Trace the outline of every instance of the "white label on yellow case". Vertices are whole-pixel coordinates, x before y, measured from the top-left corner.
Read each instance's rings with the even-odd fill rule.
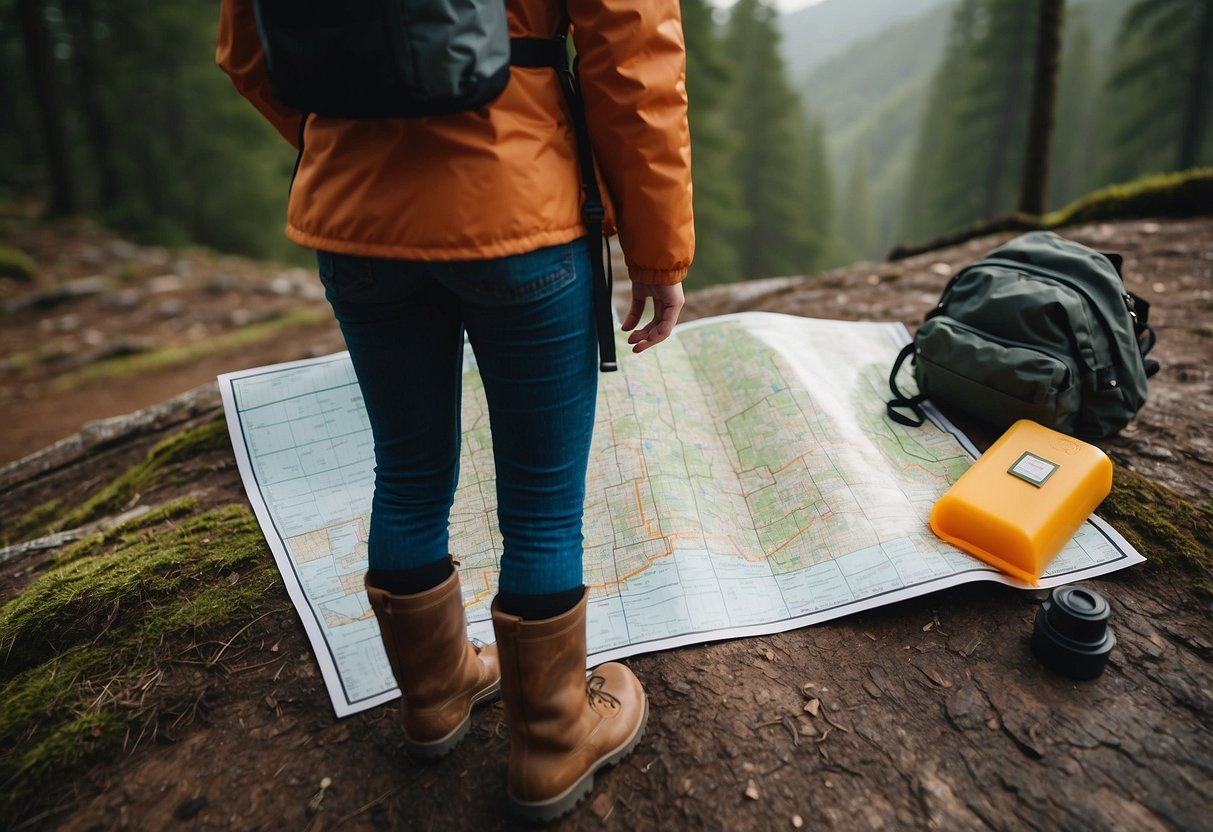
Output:
[[[1059,465],[1029,452],[1024,452],[1014,465],[1009,469],[1009,473],[1038,487],[1042,486],[1049,477],[1058,469]]]

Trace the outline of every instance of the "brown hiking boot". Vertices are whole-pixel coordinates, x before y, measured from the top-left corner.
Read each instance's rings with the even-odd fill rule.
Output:
[[[517,815],[531,822],[547,822],[569,813],[593,788],[595,771],[624,759],[641,740],[647,719],[647,701],[640,683],[628,667],[614,663],[603,664],[586,677],[586,595],[581,600],[571,611],[545,620],[529,621],[501,612],[494,601],[492,614],[501,664],[501,693],[510,740],[507,788],[509,803]]]
[[[432,760],[451,752],[468,731],[472,706],[492,699],[498,692],[500,675],[495,647],[475,645],[468,641],[466,615],[461,594],[458,572],[452,568],[452,575],[433,589],[410,595],[392,595],[367,583],[366,590],[378,622],[385,649],[401,693],[400,711],[407,753],[415,759]]]

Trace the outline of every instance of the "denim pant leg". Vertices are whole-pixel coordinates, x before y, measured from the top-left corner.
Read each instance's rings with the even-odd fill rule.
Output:
[[[582,585],[582,518],[585,496],[585,482],[597,393],[597,346],[591,303],[592,282],[588,241],[584,239],[498,260],[450,264],[442,279],[462,301],[464,322],[476,356],[488,402],[496,469],[499,525],[503,541],[499,588],[512,593],[541,594],[560,592]]]
[[[368,545],[370,569],[405,569],[428,564],[448,556],[448,518],[458,477],[463,344],[462,323],[457,299],[434,280],[429,264],[318,253],[319,274],[344,336],[363,395],[374,439],[376,466]]]

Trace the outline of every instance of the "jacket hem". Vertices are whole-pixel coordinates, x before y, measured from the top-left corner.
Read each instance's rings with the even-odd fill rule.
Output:
[[[587,232],[580,223],[566,228],[539,232],[521,237],[489,242],[470,243],[462,245],[425,246],[402,244],[391,244],[346,240],[306,232],[288,223],[285,230],[286,237],[301,247],[338,254],[399,260],[442,261],[446,262],[491,259],[526,253],[549,246],[567,243],[584,236]]]

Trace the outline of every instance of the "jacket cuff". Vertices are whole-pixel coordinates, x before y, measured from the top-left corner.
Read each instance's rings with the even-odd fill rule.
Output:
[[[629,279],[634,282],[658,285],[670,285],[681,283],[685,278],[688,272],[688,267],[683,267],[672,269],[659,269],[647,268],[628,265]]]

